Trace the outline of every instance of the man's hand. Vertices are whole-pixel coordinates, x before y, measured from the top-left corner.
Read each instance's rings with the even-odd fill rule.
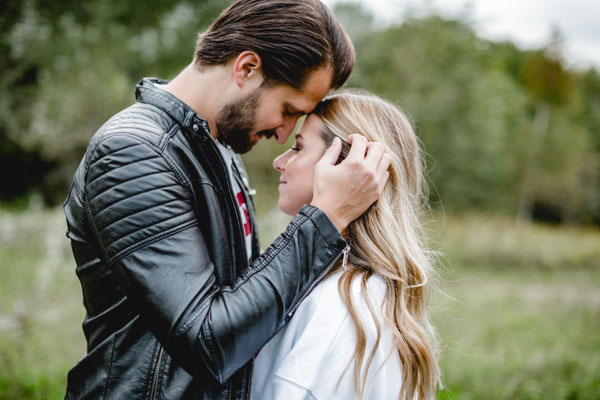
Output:
[[[352,134],[347,139],[351,144],[351,148],[346,158],[340,164],[334,165],[341,151],[341,141],[336,137],[315,167],[315,176],[313,188],[313,198],[311,204],[323,210],[340,232],[344,231],[349,223],[357,218],[369,208],[380,196],[389,177],[387,170],[391,162],[391,156],[385,153],[383,145],[377,142],[368,142],[364,135]]]

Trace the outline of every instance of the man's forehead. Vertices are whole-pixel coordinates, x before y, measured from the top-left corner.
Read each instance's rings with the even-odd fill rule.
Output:
[[[305,114],[310,113],[321,99],[326,96],[330,89],[332,75],[331,68],[322,67],[311,73],[304,86],[300,89],[295,89],[290,86],[284,87],[287,94],[284,105],[287,105],[294,112],[301,112]]]
[[[312,72],[302,90],[301,90],[312,102],[317,103],[328,93],[331,88],[332,76],[332,69],[329,67],[323,67]]]

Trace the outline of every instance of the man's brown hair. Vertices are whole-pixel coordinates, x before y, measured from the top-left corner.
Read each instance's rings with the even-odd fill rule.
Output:
[[[224,64],[245,50],[255,51],[262,58],[262,68],[267,80],[287,84],[296,89],[301,89],[310,73],[321,67],[327,66],[333,69],[331,88],[340,88],[347,79],[354,65],[355,59],[354,49],[350,39],[329,9],[319,0],[237,0],[219,16],[207,30],[199,35],[195,51],[195,63],[200,66]]]

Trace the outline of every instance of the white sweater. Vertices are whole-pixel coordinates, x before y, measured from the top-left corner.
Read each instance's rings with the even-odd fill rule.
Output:
[[[341,271],[321,282],[300,305],[288,325],[268,342],[255,359],[252,389],[252,400],[329,400],[358,398],[354,391],[354,363],[352,359],[356,342],[356,331],[350,315],[339,294],[337,285],[341,275]],[[384,324],[381,315],[381,306],[385,291],[385,283],[380,276],[372,276],[367,283],[367,289],[381,327],[381,340],[368,373],[365,399],[398,399],[401,383],[401,369],[398,355],[394,348],[391,334]],[[352,286],[352,301],[365,326],[366,340],[366,350],[363,369],[376,339],[376,328],[361,291],[361,279],[354,279]],[[350,364],[338,386],[338,380],[350,362]]]

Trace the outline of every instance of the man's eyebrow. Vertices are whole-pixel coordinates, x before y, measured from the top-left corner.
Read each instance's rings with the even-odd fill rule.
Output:
[[[304,111],[302,111],[298,109],[289,103],[286,102],[284,105],[287,110],[292,114],[299,114],[304,115],[307,113]]]

